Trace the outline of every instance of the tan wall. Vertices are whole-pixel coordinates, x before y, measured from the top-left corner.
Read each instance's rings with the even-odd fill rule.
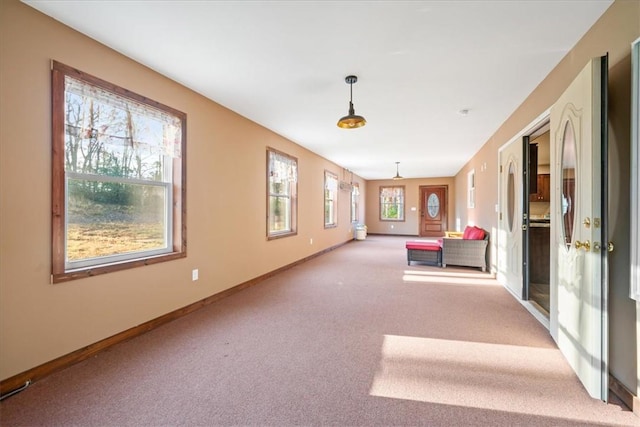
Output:
[[[617,0],[577,44],[476,154],[458,173],[455,178],[457,193],[456,203],[457,215],[464,221],[472,221],[488,229],[497,229],[499,220],[494,208],[498,201],[498,150],[549,108],[591,58],[609,53],[609,92],[610,194],[611,218],[610,231],[612,238],[616,239],[616,251],[610,256],[610,299],[609,303],[610,339],[610,371],[632,391],[636,391],[639,387],[637,357],[639,342],[636,338],[636,307],[628,297],[629,287],[629,220],[628,216],[630,104],[630,44],[640,36],[640,1]],[[466,209],[465,199],[467,171],[475,168],[477,182],[476,209]],[[477,171],[486,163],[487,173],[478,175]],[[491,243],[495,249],[495,239]]]
[[[367,189],[366,224],[370,233],[383,234],[412,235],[414,236],[419,235],[420,203],[420,196],[419,187],[429,185],[444,185],[448,186],[448,225],[445,229],[450,230],[454,226],[455,200],[456,201],[454,179],[450,177],[448,178],[434,178],[391,180],[372,180],[368,181]],[[405,221],[380,221],[379,192],[380,186],[405,186]],[[417,209],[414,211],[410,210],[413,208]]]
[[[0,8],[0,380],[6,378],[117,333],[352,238],[348,192],[339,192],[339,227],[325,230],[323,224],[323,176],[325,168],[342,177],[343,169],[322,158],[55,21],[16,0],[1,0]],[[54,285],[50,285],[51,233],[51,115],[50,62],[52,58],[187,113],[187,228],[188,258]],[[299,210],[298,236],[266,241],[266,146],[270,146],[299,158]],[[361,219],[364,214],[366,182],[355,176],[361,190]],[[191,269],[199,268],[199,281],[191,282]]]

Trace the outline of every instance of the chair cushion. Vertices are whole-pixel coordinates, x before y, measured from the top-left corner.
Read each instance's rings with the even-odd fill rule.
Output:
[[[418,250],[431,251],[438,251],[442,248],[438,243],[434,242],[416,241],[406,241],[406,249]]]
[[[485,236],[485,231],[481,228],[474,226],[466,226],[463,235],[463,239],[468,240],[483,240]]]

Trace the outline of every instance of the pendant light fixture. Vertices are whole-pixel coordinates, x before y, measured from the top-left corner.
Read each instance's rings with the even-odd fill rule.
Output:
[[[399,173],[399,162],[395,162],[396,164],[396,168],[397,172],[395,177],[393,177],[393,180],[400,180],[404,179]]]
[[[354,107],[352,101],[352,85],[357,82],[357,76],[350,75],[345,78],[346,83],[350,85],[350,95],[349,110],[348,115],[343,117],[338,120],[337,126],[344,129],[352,129],[361,127],[365,125],[366,121],[364,117],[355,114]]]

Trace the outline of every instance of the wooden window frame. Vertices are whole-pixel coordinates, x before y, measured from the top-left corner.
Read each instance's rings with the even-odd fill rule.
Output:
[[[182,112],[81,71],[52,60],[52,254],[51,283],[58,283],[173,260],[187,257],[186,196],[186,131],[187,127],[186,114]],[[84,268],[66,269],[66,226],[65,153],[65,75],[130,100],[165,112],[178,118],[181,123],[181,138],[180,157],[172,160],[172,181],[171,185],[172,199],[171,215],[172,219],[169,229],[172,234],[172,246],[169,252],[158,255],[146,255],[143,251],[138,258],[119,262],[99,264]]]
[[[473,169],[468,172],[467,177],[467,208],[475,208],[476,192],[476,188],[475,169]]]
[[[297,214],[298,210],[297,206],[298,202],[297,192],[298,188],[298,159],[288,154],[273,148],[267,146],[266,163],[266,230],[267,240],[272,240],[297,235]],[[282,231],[272,231],[270,226],[271,222],[270,214],[271,210],[270,199],[271,201],[271,180],[270,159],[271,153],[288,158],[294,161],[296,166],[296,173],[295,182],[290,189],[291,193],[289,197],[289,206],[291,218],[290,230]]]
[[[338,195],[339,191],[338,187],[339,183],[338,179],[338,175],[330,171],[326,170],[324,172],[324,184],[323,191],[324,201],[323,205],[324,217],[324,228],[336,228],[338,225]],[[331,219],[330,217],[330,222],[328,222],[327,213],[326,207],[329,200],[327,197],[328,188],[327,190],[328,180],[329,179],[335,180],[334,198],[330,199],[332,203],[332,210],[333,214]]]
[[[406,189],[404,185],[380,185],[379,188],[379,194],[378,198],[379,210],[378,208],[379,216],[379,220],[382,222],[405,222],[406,220],[405,210],[406,206]],[[402,210],[402,218],[397,219],[389,218],[384,218],[382,214],[383,208],[382,195],[383,189],[394,189],[398,188],[402,189],[402,204],[401,202]],[[397,202],[394,204],[398,204]]]
[[[350,219],[352,223],[357,223],[359,220],[359,199],[360,195],[359,190],[359,183],[352,183],[351,194],[351,210],[350,214],[351,218]]]

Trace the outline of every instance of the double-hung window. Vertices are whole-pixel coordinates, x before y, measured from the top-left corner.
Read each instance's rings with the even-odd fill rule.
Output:
[[[380,221],[404,221],[404,198],[405,186],[382,186],[379,188],[380,202]]]
[[[185,175],[186,114],[54,61],[52,72],[52,140],[53,146],[52,249],[52,282],[59,282],[168,260],[186,256],[185,200],[186,196]]]
[[[351,189],[351,213],[350,217],[352,222],[359,222],[359,217],[358,213],[359,209],[359,194],[360,196],[359,187],[357,183],[353,183]]]
[[[324,224],[325,228],[337,227],[337,209],[338,187],[338,176],[330,172],[325,170],[324,183]]]
[[[468,208],[474,208],[475,206],[475,170],[471,170],[467,175],[467,180],[468,184],[467,189],[468,193],[467,194]]]
[[[268,207],[267,238],[270,239],[296,234],[297,230],[297,159],[268,147],[267,152],[267,201]]]

